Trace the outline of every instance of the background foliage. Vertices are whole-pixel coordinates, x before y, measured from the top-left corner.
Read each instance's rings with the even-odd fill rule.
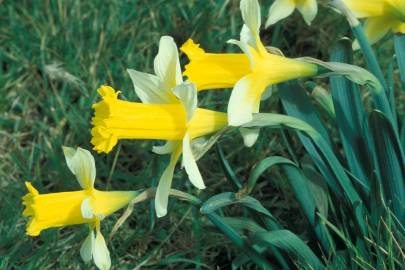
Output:
[[[21,198],[25,192],[24,181],[29,180],[43,193],[78,189],[78,185],[66,167],[61,145],[80,146],[90,150],[90,130],[91,106],[97,98],[96,89],[103,83],[123,91],[123,96],[132,101],[137,100],[125,68],[132,68],[150,73],[161,35],[172,35],[179,46],[191,36],[208,51],[222,52],[236,49],[224,43],[229,39],[238,37],[242,22],[239,9],[239,1],[161,1],[95,1],[0,1],[0,246],[0,269],[81,269],[85,267],[79,256],[79,249],[87,231],[83,226],[46,230],[36,239],[24,235],[26,221],[21,216],[22,209]],[[137,205],[130,218],[108,243],[112,255],[113,269],[172,269],[211,268],[228,269],[232,259],[241,252],[203,218],[199,218],[198,210],[176,200],[171,200],[168,216],[156,221],[147,202]],[[319,14],[311,27],[307,27],[297,12],[277,26],[261,32],[263,43],[279,47],[288,57],[312,56],[324,60],[329,59],[330,45],[345,35],[351,35],[349,27],[343,18],[321,5]],[[96,155],[98,188],[128,190],[149,187],[160,173],[162,168],[150,151],[153,142],[143,141],[127,141],[122,143],[109,155]],[[308,240],[306,221],[284,175],[276,169],[262,173],[260,181],[251,195],[262,203],[286,228]],[[225,155],[239,179],[246,183],[252,167],[268,155],[289,156],[284,132],[269,130],[263,133],[255,147],[248,149],[243,147],[241,136],[236,133],[228,134],[220,140]],[[204,200],[215,194],[233,190],[223,173],[216,151],[212,149],[198,162],[208,188],[198,194]],[[225,111],[224,101],[228,99],[230,90],[204,92],[199,98],[203,105]],[[375,46],[384,71],[392,63],[393,43],[387,39]],[[196,190],[185,181],[185,172],[178,170],[174,182],[176,188],[196,194]],[[281,111],[279,102],[275,99],[264,103],[263,111]],[[110,232],[119,214],[103,223],[103,231]],[[396,99],[402,120],[405,96],[403,92]],[[228,215],[243,214],[243,208],[231,207],[224,210]],[[294,136],[289,143],[297,145],[296,155],[301,156],[304,151]],[[328,119],[328,129],[333,141],[337,141],[337,133]],[[263,19],[272,1],[261,1]],[[363,65],[361,55],[355,54],[355,64]],[[364,92],[361,97],[367,103],[369,96]],[[327,80],[316,80],[318,84],[325,84]]]

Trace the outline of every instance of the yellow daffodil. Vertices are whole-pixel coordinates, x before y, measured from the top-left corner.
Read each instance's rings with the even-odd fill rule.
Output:
[[[103,100],[93,106],[95,112],[92,122],[94,126],[92,130],[92,143],[96,151],[108,153],[120,139],[149,139],[168,140],[165,145],[152,148],[154,152],[160,154],[171,154],[170,163],[161,176],[156,192],[155,203],[156,212],[159,217],[166,215],[168,198],[175,166],[182,153],[183,159],[183,164],[192,184],[200,189],[206,188],[191,150],[191,144],[193,139],[216,132],[227,125],[227,114],[219,112],[197,108],[197,91],[193,83],[183,82],[178,57],[177,47],[171,37],[163,36],[160,41],[159,50],[154,62],[154,66],[156,75],[139,72],[135,70],[128,70],[138,96],[143,103],[130,102],[117,99],[118,94],[112,87],[102,86],[98,91]]]
[[[260,100],[268,86],[293,79],[316,75],[318,70],[316,65],[296,59],[292,59],[276,54],[268,52],[262,43],[259,36],[259,30],[261,22],[260,13],[260,8],[257,0],[242,0],[240,5],[244,24],[240,35],[241,41],[231,40],[229,42],[237,45],[243,50],[245,54],[207,54],[197,45],[190,40],[185,43],[181,49],[189,58],[190,62],[186,67],[184,74],[197,85],[200,90],[211,88],[221,88],[234,87],[228,105],[228,121],[231,126],[240,126],[252,120],[252,113],[257,113],[259,109]],[[253,138],[258,135],[252,134],[248,134]]]
[[[306,23],[310,25],[317,13],[318,8],[316,0],[275,0],[271,6],[269,10],[268,18],[266,22],[265,27],[272,25],[281,20],[287,17],[292,14],[295,8],[301,13]]]
[[[25,207],[23,215],[31,218],[27,226],[27,234],[31,236],[38,236],[43,229],[80,224],[89,224],[89,234],[82,246],[80,252],[81,256],[85,262],[89,262],[92,258],[99,269],[109,269],[111,265],[110,255],[105,241],[100,229],[100,221],[111,214],[128,204],[135,196],[137,192],[127,191],[100,191],[94,188],[94,182],[96,174],[94,159],[90,152],[81,148],[74,149],[69,147],[63,148],[68,167],[75,176],[83,190],[79,191],[63,192],[45,194],[41,194],[33,187],[31,183],[26,182],[28,193],[23,198],[23,203]],[[93,234],[95,229],[96,235]]]
[[[400,33],[405,34],[405,0],[342,0],[346,5],[354,14],[358,18],[366,18],[364,29],[366,35],[370,43],[373,44],[382,38],[387,32],[391,31],[395,33]],[[358,48],[358,44],[354,43],[354,48]]]

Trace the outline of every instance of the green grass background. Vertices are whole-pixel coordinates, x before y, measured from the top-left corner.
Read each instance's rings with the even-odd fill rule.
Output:
[[[26,219],[21,217],[22,210],[21,197],[26,193],[24,181],[31,181],[41,193],[76,190],[80,187],[67,168],[62,151],[62,145],[91,149],[90,132],[91,105],[98,99],[96,89],[105,83],[123,92],[122,97],[133,101],[137,100],[125,68],[132,68],[151,73],[160,35],[172,35],[179,46],[190,37],[202,44],[203,48],[216,52],[238,50],[225,42],[231,38],[237,38],[242,24],[238,1],[191,0],[179,1],[101,1],[88,1],[0,1],[0,269],[96,269],[93,265],[85,265],[80,259],[79,248],[87,233],[85,225],[43,231],[40,237],[32,238],[25,235]],[[152,219],[148,202],[137,205],[132,215],[108,243],[112,258],[113,269],[228,269],[233,256],[238,253],[224,236],[218,232],[190,206],[172,199],[167,216],[158,220]],[[272,28],[261,31],[264,43],[279,46],[289,57],[312,56],[327,61],[329,46],[350,30],[344,20],[322,4],[319,13],[312,27],[307,27],[297,12],[282,23],[277,31]],[[153,141],[123,141],[108,155],[95,154],[97,171],[96,186],[101,189],[116,190],[133,190],[150,187],[152,180],[162,172],[152,163],[158,159],[150,151]],[[271,181],[263,181],[254,195],[288,228],[305,238],[305,231],[300,229],[305,222],[283,178],[276,170],[264,176]],[[240,136],[236,133],[223,137],[220,142],[233,167],[242,179],[246,179],[251,167],[268,154],[286,155],[278,132],[263,132],[257,145],[251,149],[244,148]],[[231,190],[220,167],[214,149],[198,162],[208,188],[198,194],[202,198],[207,198],[217,193]],[[200,104],[225,111],[230,91],[224,90],[200,94]],[[178,170],[174,183],[176,188],[197,194],[186,180],[184,171]],[[106,239],[121,212],[101,223]],[[383,41],[377,48],[379,55],[392,55],[392,43]],[[276,100],[263,104],[263,109],[277,111],[279,106]],[[261,1],[263,21],[272,1]],[[226,211],[240,213],[236,207]],[[185,56],[181,55],[182,64],[186,62]]]

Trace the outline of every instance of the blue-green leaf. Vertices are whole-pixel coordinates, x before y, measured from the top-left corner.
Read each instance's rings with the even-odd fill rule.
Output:
[[[386,197],[386,201],[391,201],[393,207],[394,213],[400,221],[404,222],[405,217],[404,213],[405,193],[404,180],[405,182],[405,160],[403,150],[398,137],[390,122],[383,113],[374,110],[370,115],[370,124],[376,148],[379,167],[381,175],[383,189]]]
[[[394,35],[394,39],[395,51],[398,63],[400,76],[403,86],[405,86],[405,34],[401,34],[399,33]]]
[[[204,203],[200,209],[201,213],[208,214],[213,212],[223,207],[235,204],[241,204],[258,212],[270,218],[275,219],[268,210],[262,206],[260,202],[252,197],[248,196],[241,196],[235,193],[231,192],[226,192],[219,194],[215,195],[210,198]]]
[[[315,269],[326,269],[322,263],[309,247],[297,236],[289,230],[278,230],[274,231],[262,233],[258,233],[253,236],[253,240],[262,243],[264,243],[271,246],[275,246],[283,250],[284,250],[290,254],[300,258],[300,264],[303,268],[308,267]]]
[[[371,139],[368,129],[367,118],[364,107],[361,100],[359,87],[342,76],[334,76],[330,78],[332,95],[336,114],[336,121],[338,128],[348,166],[352,174],[361,181],[362,185],[359,187],[364,187],[363,193],[367,194],[370,188],[369,179],[373,166],[373,154],[370,141]],[[340,41],[333,47],[331,55],[331,61],[338,62],[350,63],[352,59],[351,42],[346,39]]]

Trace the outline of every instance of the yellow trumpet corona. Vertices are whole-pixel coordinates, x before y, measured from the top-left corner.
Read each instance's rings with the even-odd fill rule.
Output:
[[[125,101],[118,99],[118,93],[112,87],[106,86],[101,86],[98,91],[103,100],[98,103],[93,105],[95,112],[92,121],[93,126],[92,131],[92,138],[91,142],[94,146],[95,151],[109,153],[120,139],[147,139],[170,140],[182,140],[187,131],[191,139],[215,132],[227,125],[227,114],[200,108],[196,108],[193,116],[189,122],[186,121],[186,112],[182,103],[166,104],[149,104]]]
[[[81,209],[83,201],[89,198],[91,207],[96,215],[106,217],[128,204],[134,197],[137,193],[130,191],[117,191],[107,192],[94,189],[68,192],[61,192],[45,194],[41,194],[34,188],[30,182],[25,182],[28,192],[23,198],[23,204],[26,206],[22,214],[27,217],[31,217],[26,230],[27,234],[31,236],[38,236],[42,230],[55,227],[59,227],[80,224],[91,223],[95,223],[95,218],[84,218]]]

